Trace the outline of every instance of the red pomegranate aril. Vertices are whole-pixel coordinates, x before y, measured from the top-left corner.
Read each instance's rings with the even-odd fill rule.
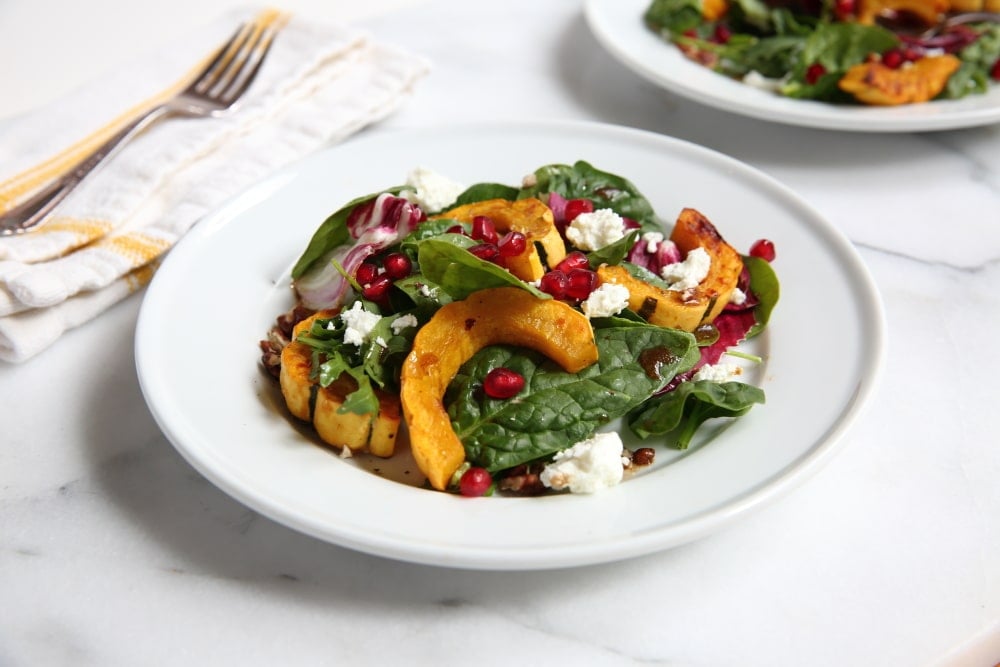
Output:
[[[524,253],[527,247],[527,237],[521,232],[512,231],[507,233],[499,241],[498,246],[501,257],[513,257]]]
[[[468,249],[470,253],[481,259],[488,261],[492,261],[499,257],[500,251],[497,245],[493,243],[482,243]]]
[[[713,33],[713,38],[715,42],[723,44],[728,43],[732,35],[732,33],[726,24],[717,24]]]
[[[488,216],[474,216],[472,223],[471,238],[482,241],[486,243],[496,244],[498,241],[498,235],[493,221]]]
[[[567,274],[567,279],[566,296],[571,299],[580,300],[584,300],[593,292],[597,285],[597,274],[587,269],[574,269]]]
[[[892,69],[898,69],[903,63],[905,59],[903,52],[898,49],[891,49],[882,54],[882,64]]]
[[[557,270],[553,270],[544,274],[540,280],[539,289],[557,299],[563,299],[566,295],[566,291],[568,279],[566,274]]]
[[[490,371],[486,376],[483,382],[483,388],[487,396],[496,399],[507,399],[511,398],[521,391],[525,384],[525,380],[523,376],[515,371],[504,367],[497,367]]]
[[[363,287],[362,292],[364,298],[377,303],[387,301],[389,292],[392,286],[392,281],[387,275],[383,274],[377,277],[369,284]]]
[[[571,199],[566,202],[565,213],[565,219],[566,223],[570,223],[582,213],[589,213],[594,211],[594,205],[590,200],[584,199]]]
[[[576,269],[589,269],[590,265],[587,257],[583,252],[577,251],[572,251],[566,255],[564,259],[557,264],[556,269],[558,271],[567,274]]]
[[[854,14],[855,6],[855,0],[836,0],[834,10],[838,19],[842,21]]]
[[[379,270],[377,265],[371,262],[363,262],[358,267],[355,274],[355,277],[358,283],[363,286],[371,284],[379,274]]]
[[[412,263],[408,256],[400,252],[394,252],[387,255],[383,261],[383,265],[385,272],[391,279],[396,280],[409,276],[412,270]]]
[[[623,228],[628,231],[635,229],[639,229],[641,226],[639,222],[631,218],[624,217],[622,218],[623,224]]]
[[[492,478],[489,472],[485,468],[479,467],[471,467],[462,475],[459,481],[459,491],[462,496],[471,497],[479,497],[485,495],[489,490],[492,484]]]
[[[990,71],[990,75],[993,80],[1000,81],[1000,59],[998,59],[993,65]]]
[[[467,235],[465,228],[461,224],[457,224],[450,227],[446,230],[447,233]]]
[[[810,85],[816,84],[823,75],[826,74],[826,69],[821,63],[814,63],[808,67],[805,74],[805,82]]]
[[[749,252],[751,256],[759,258],[769,262],[773,261],[775,259],[776,253],[774,244],[770,240],[764,239],[759,239],[752,244]]]

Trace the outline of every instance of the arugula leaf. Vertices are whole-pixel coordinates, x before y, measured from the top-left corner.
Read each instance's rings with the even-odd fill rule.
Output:
[[[542,194],[555,191],[566,199],[590,199],[597,208],[610,208],[620,215],[634,220],[644,226],[654,225],[659,229],[652,206],[631,182],[620,176],[597,169],[585,161],[577,161],[572,166],[561,164],[552,164],[541,167],[534,172],[536,184],[521,189],[519,198],[537,197]]]
[[[608,318],[604,325],[595,329],[595,338],[600,354],[598,362],[576,374],[567,373],[543,355],[528,349],[509,346],[492,346],[480,351],[460,369],[445,395],[454,428],[465,446],[468,460],[493,472],[548,456],[592,435],[597,429],[626,414],[665,386],[675,375],[691,367],[699,357],[693,337],[686,332]],[[526,388],[516,397],[507,401],[487,398],[481,388],[482,380],[489,371],[500,366],[516,371],[526,378]]]
[[[836,84],[849,68],[864,61],[870,53],[881,53],[899,44],[899,38],[890,31],[877,25],[863,25],[855,23],[836,22],[832,23],[820,23],[804,42],[800,56],[791,72],[791,80],[782,87],[781,92],[789,97],[831,100],[843,99],[847,97]],[[806,82],[806,70],[813,64],[821,64],[826,72],[813,84]]]
[[[765,403],[764,391],[755,386],[737,382],[719,383],[701,380],[683,382],[671,391],[655,397],[629,416],[628,422],[631,429],[638,437],[645,439],[655,435],[673,435],[676,448],[686,449],[698,428],[708,419],[724,417],[738,417],[750,410],[755,403]]]
[[[463,247],[441,237],[424,239],[418,243],[417,252],[418,261],[422,274],[448,294],[452,299],[459,300],[466,298],[474,292],[483,289],[497,287],[512,286],[524,289],[540,298],[552,298],[548,294],[522,281],[503,268],[491,262],[480,259],[469,252]],[[447,235],[463,238],[459,235]]]
[[[644,14],[644,20],[647,26],[657,31],[677,34],[682,33],[699,25],[702,21],[701,4],[699,0],[654,0]]]
[[[413,189],[408,186],[398,186],[360,197],[352,200],[326,218],[315,231],[302,255],[298,259],[291,272],[291,277],[295,279],[300,277],[307,272],[312,265],[330,251],[350,241],[350,235],[346,224],[351,212],[358,206],[369,202],[375,199],[384,192],[396,195],[405,190]]]

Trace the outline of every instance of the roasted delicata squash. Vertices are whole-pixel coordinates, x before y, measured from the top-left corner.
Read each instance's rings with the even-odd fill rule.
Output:
[[[555,223],[551,209],[538,198],[526,198],[519,200],[491,199],[460,206],[435,216],[439,219],[451,219],[462,222],[471,222],[476,216],[486,216],[492,220],[498,232],[504,233],[514,231],[524,234],[528,244],[523,254],[506,259],[507,267],[511,273],[521,279],[530,282],[540,279],[545,271],[536,243],[544,250],[546,263],[552,269],[566,256],[565,245]]]
[[[679,216],[670,237],[684,255],[698,247],[703,248],[711,259],[710,271],[697,287],[684,291],[665,289],[646,282],[631,275],[625,268],[618,266],[600,266],[597,272],[600,282],[624,285],[629,291],[629,308],[653,324],[691,332],[702,324],[711,322],[722,312],[736,287],[743,268],[742,259],[737,251],[725,241],[711,222],[696,209],[684,208]]]
[[[312,349],[306,345],[293,340],[281,351],[280,387],[287,406],[292,415],[301,420],[311,423],[322,440],[336,449],[348,448],[352,451],[367,451],[377,456],[388,457],[393,455],[401,418],[401,408],[398,396],[378,390],[379,410],[377,415],[339,411],[347,396],[358,388],[353,379],[345,375],[326,387],[321,387],[311,377]],[[315,319],[332,317],[333,311],[321,311],[295,325],[294,333],[309,329]]]
[[[484,347],[497,344],[510,344],[534,349],[548,356],[569,372],[578,372],[597,361],[599,355],[589,319],[567,303],[551,299],[542,299],[514,286],[478,290],[467,299],[443,305],[419,331],[401,371],[401,399],[414,460],[434,488],[444,491],[455,472],[465,460],[465,448],[453,429],[443,402],[445,390],[462,364]]]
[[[935,24],[950,8],[950,0],[858,0],[856,14],[856,22],[866,25],[873,25],[879,17],[892,18],[902,13],[925,25]]]
[[[708,21],[718,21],[728,12],[729,6],[728,0],[701,0],[701,13],[703,18]]]
[[[867,104],[888,106],[929,101],[940,94],[948,80],[962,63],[958,58],[949,54],[923,57],[907,65],[893,69],[879,62],[868,62],[852,66],[838,83],[839,88]]]

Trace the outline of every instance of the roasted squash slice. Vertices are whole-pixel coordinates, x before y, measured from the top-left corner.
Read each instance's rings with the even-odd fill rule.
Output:
[[[450,303],[439,309],[417,334],[401,372],[401,394],[403,413],[408,430],[413,457],[434,488],[444,491],[454,473],[465,460],[465,449],[452,428],[443,400],[445,390],[462,364],[484,347],[496,344],[508,344],[531,348],[547,355],[569,372],[577,372],[597,361],[598,352],[589,320],[581,313],[564,302],[539,298],[515,286],[478,290],[467,299]]]
[[[877,18],[881,16],[890,17],[903,13],[928,26],[937,22],[951,6],[950,0],[858,0],[856,15],[857,22],[866,25],[871,25],[875,23]]]
[[[346,397],[357,388],[355,381],[346,374],[326,387],[320,387],[311,377],[312,350],[307,345],[293,341],[282,349],[279,382],[287,406],[292,415],[301,420],[312,423],[319,437],[326,443],[337,449],[347,447],[354,451],[366,450],[377,456],[384,457],[392,456],[401,419],[401,407],[398,396],[376,389],[379,405],[378,415],[338,412]],[[315,319],[331,317],[335,311],[321,311],[295,325],[294,335],[309,328]]]
[[[702,0],[701,5],[701,16],[707,21],[718,21],[728,12],[729,6],[728,0]]]
[[[692,332],[701,324],[713,321],[724,309],[737,285],[743,266],[739,253],[725,241],[711,222],[696,209],[686,208],[680,213],[670,237],[684,255],[698,247],[703,248],[712,260],[708,274],[697,287],[687,291],[668,290],[658,287],[634,277],[620,266],[600,266],[597,271],[600,282],[623,285],[630,291],[629,308],[655,325]]]
[[[851,67],[838,83],[839,87],[863,103],[874,105],[895,105],[925,102],[934,98],[943,90],[948,80],[961,64],[959,58],[950,54],[944,54],[936,56],[925,56],[906,66],[894,69],[879,62],[866,62]]]
[[[548,266],[553,269],[566,255],[565,245],[555,223],[551,209],[536,197],[517,200],[491,199],[460,206],[433,217],[453,220],[470,223],[476,216],[486,216],[492,220],[498,232],[516,231],[524,234],[527,240],[525,253],[506,259],[506,265],[513,275],[528,282],[539,280],[545,271],[535,243],[543,248]]]

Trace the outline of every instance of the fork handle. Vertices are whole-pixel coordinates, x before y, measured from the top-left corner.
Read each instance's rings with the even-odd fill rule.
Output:
[[[125,143],[151,125],[169,114],[171,110],[168,105],[158,105],[138,117],[120,130],[84,158],[68,172],[57,179],[29,199],[0,216],[0,237],[22,233],[37,225],[95,169],[107,158],[112,155]]]

